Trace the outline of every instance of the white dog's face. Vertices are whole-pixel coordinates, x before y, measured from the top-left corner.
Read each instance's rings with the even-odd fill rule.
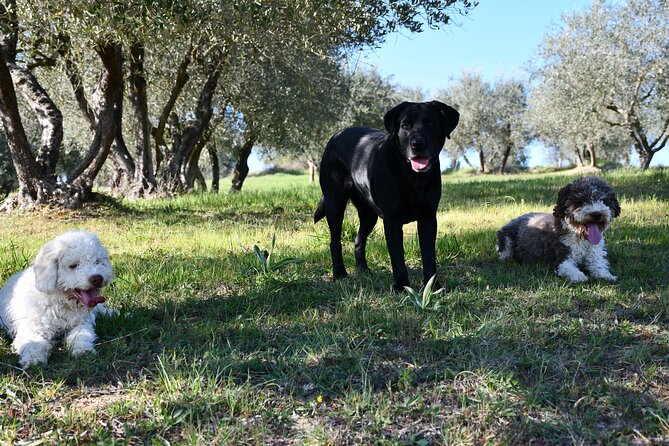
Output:
[[[58,292],[78,301],[90,308],[105,300],[101,295],[101,288],[110,283],[114,276],[108,253],[95,235],[84,231],[72,231],[63,234],[45,244],[38,254],[33,267],[35,274],[35,285],[38,290],[46,294],[54,294]]]

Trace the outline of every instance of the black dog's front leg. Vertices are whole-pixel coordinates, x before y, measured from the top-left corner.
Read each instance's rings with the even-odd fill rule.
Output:
[[[397,292],[404,292],[404,287],[410,285],[405,261],[403,241],[403,233],[402,224],[391,222],[384,219],[384,231],[393,271],[393,290]]]
[[[423,285],[426,285],[431,278],[436,274],[436,255],[435,250],[437,230],[437,224],[436,215],[430,215],[418,220],[418,234],[422,260],[423,266]],[[440,283],[436,280],[432,288],[436,290],[440,288]]]

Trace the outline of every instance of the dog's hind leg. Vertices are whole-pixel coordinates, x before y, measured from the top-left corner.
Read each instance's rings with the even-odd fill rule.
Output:
[[[341,238],[344,215],[348,199],[344,194],[324,198],[325,214],[330,232],[330,250],[333,268],[333,278],[336,280],[347,276],[347,274],[343,259]]]
[[[366,260],[366,246],[368,237],[378,221],[378,216],[372,207],[367,204],[364,200],[359,197],[353,197],[352,200],[357,209],[360,223],[359,229],[355,239],[355,253],[356,269],[359,271],[368,271],[369,269]]]

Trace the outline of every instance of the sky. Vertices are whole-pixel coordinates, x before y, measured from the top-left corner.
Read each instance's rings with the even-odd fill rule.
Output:
[[[420,88],[426,92],[428,101],[431,94],[445,87],[453,80],[459,78],[463,70],[477,72],[488,81],[513,77],[525,79],[531,61],[537,59],[537,51],[545,35],[560,28],[562,14],[588,9],[591,0],[479,0],[479,5],[466,16],[455,16],[452,24],[439,30],[428,30],[414,35],[406,31],[390,35],[378,48],[361,51],[357,55],[357,63],[367,67],[374,66],[383,77],[390,77],[394,83]],[[532,145],[528,149],[530,166],[545,165],[551,162],[544,157],[544,146]],[[669,165],[669,147],[655,155],[652,165]]]
[[[451,80],[459,77],[463,69],[478,72],[487,80],[494,80],[503,77],[525,77],[525,68],[536,55],[536,51],[547,32],[559,25],[562,13],[583,10],[590,4],[590,0],[479,0],[479,5],[466,16],[454,16],[454,23],[442,29],[413,34],[407,32],[391,34],[379,48],[359,53],[359,64],[375,66],[383,76],[392,76],[394,82],[410,86],[420,86],[423,90],[434,91],[447,86]]]

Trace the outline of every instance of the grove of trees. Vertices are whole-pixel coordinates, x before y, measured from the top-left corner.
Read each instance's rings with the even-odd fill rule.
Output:
[[[594,166],[598,150],[609,151],[609,156],[621,155],[629,146],[633,146],[639,156],[641,169],[647,169],[654,155],[666,146],[669,135],[669,3],[665,0],[629,0],[625,2],[607,2],[603,0],[594,0],[589,10],[563,17],[562,27],[545,38],[540,51],[541,61],[534,73],[536,85],[531,95],[531,120],[539,137],[550,144],[569,147],[580,160],[585,152]]]
[[[126,194],[140,196],[155,193],[176,193],[191,188],[198,176],[200,156],[218,126],[232,123],[241,133],[241,144],[232,151],[236,162],[232,188],[240,188],[245,176],[246,157],[255,144],[276,148],[292,138],[297,130],[307,128],[319,117],[327,118],[342,81],[342,63],[351,50],[379,43],[387,34],[403,28],[415,33],[425,26],[438,27],[447,24],[453,14],[466,14],[475,4],[467,0],[333,1],[260,0],[227,2],[185,1],[108,0],[31,2],[18,0],[2,0],[0,7],[0,115],[19,189],[17,204],[53,203],[73,207],[90,198],[94,182],[109,159],[112,186]],[[77,146],[83,148],[79,162],[64,172],[57,171],[58,160],[66,149]]]
[[[131,197],[177,194],[207,185],[203,172],[212,174],[212,189],[219,191],[219,171],[232,173],[231,191],[240,190],[248,173],[248,160],[254,146],[267,158],[296,160],[315,171],[326,141],[337,129],[354,124],[383,128],[382,115],[399,101],[432,99],[419,89],[397,85],[374,70],[354,64],[356,51],[378,45],[391,32],[447,26],[454,16],[470,13],[477,3],[469,0],[330,0],[242,0],[233,2],[140,0],[104,0],[31,2],[23,0],[0,0],[0,198],[16,187],[19,193],[4,201],[7,208],[45,203],[73,207],[93,198],[94,184],[104,184],[116,194]],[[446,147],[454,169],[462,161],[485,173],[503,173],[526,164],[525,148],[531,141],[542,141],[560,159],[594,166],[602,159],[628,162],[634,149],[644,170],[648,168],[655,154],[666,147],[669,136],[669,3],[665,0],[594,0],[588,9],[563,16],[562,22],[544,38],[528,79],[485,80],[477,73],[465,71],[446,88],[431,95],[458,108],[462,120]]]

